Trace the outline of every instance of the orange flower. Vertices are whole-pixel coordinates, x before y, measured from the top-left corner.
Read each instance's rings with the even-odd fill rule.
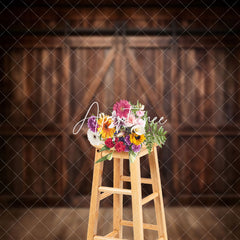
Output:
[[[108,138],[112,138],[116,129],[115,130],[115,126],[114,128],[109,128],[110,124],[111,126],[112,120],[109,116],[104,116],[100,118],[97,122],[99,127],[98,128],[99,133],[100,131],[101,136],[103,139]]]

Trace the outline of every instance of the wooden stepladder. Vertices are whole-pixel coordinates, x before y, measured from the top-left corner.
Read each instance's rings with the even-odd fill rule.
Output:
[[[128,153],[123,153],[113,152],[113,163],[114,167],[113,176],[113,187],[109,187],[101,186],[103,169],[103,161],[94,165],[91,199],[89,216],[87,240],[113,240],[122,239],[123,231],[123,226],[133,227],[134,240],[144,240],[144,229],[154,230],[158,232],[158,240],[168,240],[167,234],[164,208],[161,184],[157,152],[156,146],[154,146],[149,158],[149,162],[151,178],[141,178],[140,163],[140,157],[148,154],[147,148],[142,148],[141,151],[133,163],[129,161],[130,167],[130,176],[123,176],[123,159],[129,159]],[[100,201],[113,194],[113,231],[104,236],[97,236],[97,230],[99,207]],[[154,200],[156,219],[157,225],[143,223],[143,211],[142,206],[152,200]],[[131,195],[132,199],[132,209],[133,221],[123,220],[123,195]],[[153,193],[142,199],[142,192],[141,183],[147,184],[151,184],[152,186]],[[108,151],[99,152],[96,147],[95,162],[103,156],[109,153]],[[131,189],[123,189],[123,181],[127,182],[131,182]]]

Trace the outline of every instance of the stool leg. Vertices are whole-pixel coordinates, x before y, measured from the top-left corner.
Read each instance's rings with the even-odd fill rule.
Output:
[[[143,222],[142,203],[142,197],[141,180],[140,163],[140,159],[138,156],[133,163],[129,161],[130,165],[131,184],[132,196],[133,225],[134,239],[135,240],[144,240],[143,229]]]
[[[166,224],[164,207],[163,200],[161,182],[159,170],[159,166],[157,152],[157,148],[155,147],[154,146],[153,150],[149,156],[149,161],[151,176],[153,182],[152,186],[153,190],[153,192],[158,192],[159,194],[159,196],[158,197],[154,199],[155,210],[157,223],[158,227],[158,236],[159,238],[163,237],[164,240],[166,240],[168,239],[167,235]]]
[[[99,213],[100,193],[98,188],[99,188],[102,182],[103,162],[100,162],[94,165],[93,178],[91,196],[90,209],[89,213],[88,230],[87,236],[87,240],[93,240],[95,235],[97,234],[98,215]],[[95,155],[95,162],[99,159],[100,159],[102,154],[96,150]]]
[[[113,230],[117,231],[118,234],[117,235],[118,238],[122,238],[122,225],[120,224],[122,219],[123,209],[123,195],[121,194],[114,194],[113,197]],[[123,188],[123,183],[120,178],[123,174],[123,159],[120,159],[116,158],[113,160],[114,168],[114,174],[113,179],[114,177],[114,184],[113,182],[114,188]]]

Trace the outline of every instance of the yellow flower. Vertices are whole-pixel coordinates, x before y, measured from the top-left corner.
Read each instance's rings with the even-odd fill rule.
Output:
[[[109,116],[104,116],[99,119],[98,120],[97,122],[99,127],[98,128],[99,133],[100,131],[101,136],[103,139],[108,138],[112,138],[114,134],[115,130],[115,128],[109,128],[110,124],[111,126],[112,120]]]
[[[131,133],[130,136],[130,142],[136,145],[139,145],[144,142],[145,138],[146,139],[144,135],[138,135],[135,133]]]

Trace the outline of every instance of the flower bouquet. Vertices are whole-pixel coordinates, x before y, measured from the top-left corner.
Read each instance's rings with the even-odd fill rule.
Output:
[[[161,147],[165,143],[166,139],[166,132],[163,127],[164,122],[162,122],[163,118],[156,122],[156,117],[152,120],[148,117],[148,113],[144,110],[144,106],[138,102],[135,106],[126,100],[121,100],[115,103],[111,115],[106,115],[103,113],[99,114],[96,116],[91,116],[88,120],[88,127],[87,136],[90,143],[94,146],[102,146],[100,151],[110,150],[110,153],[106,155],[99,159],[96,163],[107,160],[111,160],[113,151],[122,152],[128,152],[130,161],[133,162],[137,156],[141,149],[144,144],[150,153],[152,148],[155,143]]]

